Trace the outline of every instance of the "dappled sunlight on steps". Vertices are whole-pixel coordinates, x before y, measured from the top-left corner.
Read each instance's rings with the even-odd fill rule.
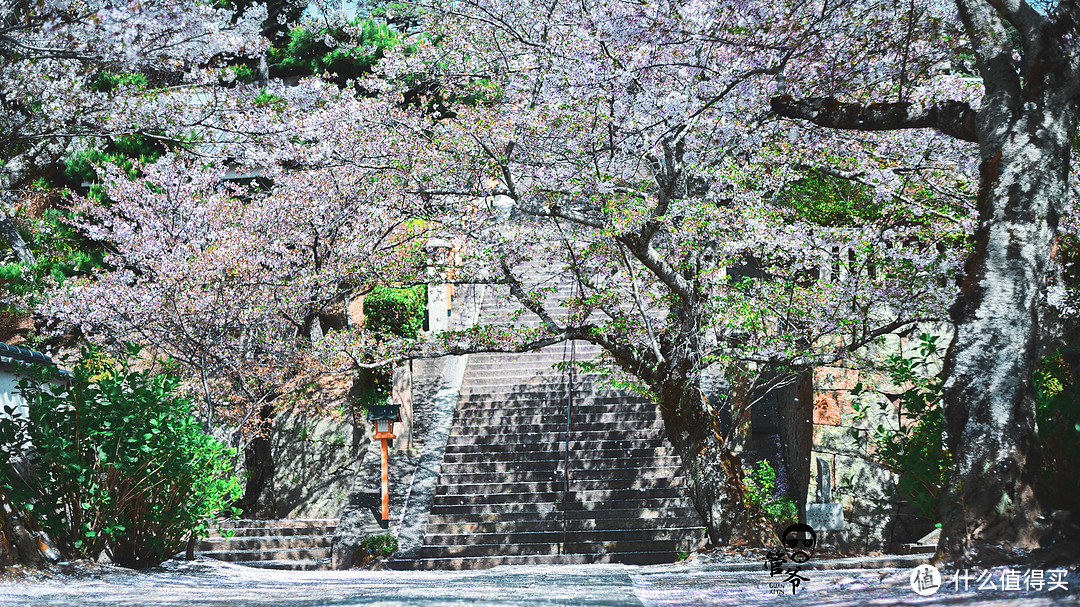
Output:
[[[569,492],[565,491],[568,372],[551,366],[570,359],[570,343],[521,354],[483,353],[470,355],[432,506],[427,521],[423,545],[416,557],[388,562],[395,569],[477,569],[495,566],[552,563],[610,563],[649,564],[671,562],[700,546],[704,535],[703,527],[685,491],[679,457],[668,442],[655,405],[640,396],[613,388],[598,377],[575,373],[569,437]],[[504,305],[485,304],[480,322],[498,322],[499,315],[513,309]],[[598,347],[577,342],[576,360],[589,360],[599,355]],[[515,324],[535,324],[536,317],[525,313]]]
[[[213,528],[210,536],[196,544],[196,555],[253,567],[296,570],[313,570],[330,569],[330,550],[332,537],[339,519],[283,519],[279,520],[229,520]],[[231,532],[233,537],[226,537]]]

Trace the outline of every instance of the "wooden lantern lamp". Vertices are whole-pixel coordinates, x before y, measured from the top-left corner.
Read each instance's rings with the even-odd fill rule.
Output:
[[[381,440],[381,515],[380,524],[383,529],[387,529],[389,522],[389,484],[388,453],[389,441],[397,437],[393,432],[393,423],[400,420],[400,404],[369,405],[367,419],[373,424],[375,431],[373,438]]]

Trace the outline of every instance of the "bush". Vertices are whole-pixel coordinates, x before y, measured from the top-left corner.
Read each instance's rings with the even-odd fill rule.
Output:
[[[363,305],[366,327],[370,330],[409,339],[417,338],[422,327],[426,305],[426,289],[421,285],[412,288],[396,289],[380,287],[365,296]]]
[[[1039,437],[1042,449],[1042,473],[1047,507],[1052,510],[1060,509],[1073,510],[1080,499],[1080,484],[1076,480],[1080,475],[1080,387],[1075,374],[1080,368],[1080,350],[1074,342],[1067,348],[1043,359],[1034,376],[1036,391],[1036,416]]]
[[[898,408],[902,422],[895,430],[881,424],[872,430],[871,437],[875,447],[874,459],[897,474],[895,493],[912,503],[920,513],[933,521],[938,521],[940,493],[952,460],[943,440],[944,422],[942,414],[942,380],[940,376],[926,376],[923,370],[933,366],[939,353],[935,337],[925,333],[920,336],[918,355],[910,357],[892,355],[886,358],[884,369],[894,385],[907,387],[899,397]],[[866,418],[870,407],[856,399],[852,403],[857,419]],[[892,404],[880,397],[877,404],[883,413],[892,414]],[[861,382],[852,391],[852,395],[858,397],[865,392]],[[858,439],[858,430],[852,429],[853,438]]]
[[[900,395],[899,408],[905,422],[896,431],[880,425],[872,433],[876,460],[897,473],[896,493],[914,504],[923,515],[933,521],[939,518],[939,496],[951,464],[951,458],[943,439],[944,425],[941,406],[943,381],[939,376],[927,377],[918,370],[931,366],[939,351],[933,336],[923,333],[917,357],[889,356],[885,368],[894,384],[909,387]],[[1050,509],[1072,509],[1080,496],[1080,486],[1075,482],[1080,470],[1080,389],[1073,371],[1080,367],[1080,350],[1074,342],[1069,347],[1044,358],[1034,375],[1036,398],[1036,418],[1041,449],[1044,496]],[[868,415],[867,406],[857,400],[852,402],[859,418]],[[856,397],[865,391],[860,383],[853,392]],[[889,403],[879,400],[879,406],[886,411]]]
[[[798,520],[798,508],[792,499],[778,491],[776,485],[776,471],[767,460],[760,460],[746,478],[746,503],[752,508],[759,509],[766,517],[775,530],[781,529],[789,524]]]
[[[396,552],[399,546],[398,540],[393,534],[375,534],[365,538],[356,550],[354,560],[357,567],[363,568],[370,567],[376,559],[390,557]]]
[[[36,369],[19,386],[27,404],[28,415],[0,418],[0,483],[18,507],[54,539],[61,551],[70,556],[95,559],[103,552],[119,565],[138,568],[156,565],[181,549],[191,535],[206,535],[209,519],[241,495],[239,481],[231,476],[232,451],[205,433],[192,415],[189,400],[177,395],[179,380],[175,372],[162,374],[132,370],[130,363],[139,350],[132,346],[117,364],[87,347],[69,385],[49,384],[50,369]],[[14,467],[29,445],[29,466]],[[5,407],[9,416],[16,412],[12,407]]]

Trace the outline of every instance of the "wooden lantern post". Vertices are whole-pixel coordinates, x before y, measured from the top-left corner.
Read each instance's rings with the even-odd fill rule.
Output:
[[[381,440],[381,513],[380,524],[383,529],[387,529],[389,522],[389,479],[388,456],[389,441],[397,437],[393,432],[393,423],[400,420],[400,404],[369,406],[368,419],[375,427],[373,438]]]

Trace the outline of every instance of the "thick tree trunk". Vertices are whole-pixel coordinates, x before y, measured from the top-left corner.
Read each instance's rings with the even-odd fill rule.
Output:
[[[706,528],[711,545],[726,544],[738,539],[760,544],[760,537],[755,542],[755,536],[743,497],[744,492],[741,477],[741,466],[737,457],[726,448],[712,430],[712,421],[703,415],[697,416],[679,413],[666,406],[660,406],[668,438],[681,456],[689,495]]]
[[[1041,292],[1047,284],[1058,218],[1064,206],[1072,143],[1077,129],[1080,64],[1072,37],[1079,19],[1074,4],[1046,16],[1025,3],[993,3],[982,0],[956,0],[985,91],[977,111],[963,102],[850,104],[827,98],[794,99],[784,95],[771,100],[777,115],[807,120],[826,127],[869,131],[933,127],[956,138],[979,143],[981,177],[975,250],[967,260],[964,286],[950,313],[957,332],[946,356],[944,389],[946,440],[954,462],[942,499],[943,530],[938,554],[952,561],[997,560],[1016,549],[1035,548],[1049,531],[1039,524],[1041,505],[1037,488],[1041,465],[1034,404],[1033,373],[1039,361],[1043,324],[1049,324]],[[1009,45],[1012,34],[1020,34],[1021,44]]]
[[[1076,107],[1070,100],[1046,95],[1047,99],[1029,101],[1016,121],[980,124],[980,142],[983,153],[976,248],[968,260],[962,292],[950,312],[957,332],[945,359],[945,415],[947,442],[954,461],[942,502],[943,530],[938,550],[947,558],[959,562],[1001,558],[1011,549],[1036,548],[1044,531],[1037,520],[1041,512],[1036,486],[1040,472],[1040,451],[1036,427],[1032,376],[1039,361],[1040,301],[1049,270],[1058,214],[1066,193],[1071,141],[1075,133]]]

